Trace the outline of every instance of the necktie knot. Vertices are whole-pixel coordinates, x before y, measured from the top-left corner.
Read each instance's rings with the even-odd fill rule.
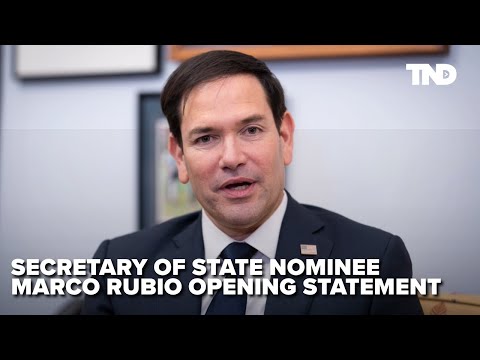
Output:
[[[233,242],[224,249],[220,255],[221,258],[234,260],[239,259],[249,259],[253,256],[256,251],[256,249],[246,243],[240,242]]]

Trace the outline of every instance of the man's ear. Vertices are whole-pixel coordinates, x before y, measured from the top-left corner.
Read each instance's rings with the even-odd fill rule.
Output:
[[[172,155],[176,162],[178,173],[178,177],[181,183],[186,184],[189,180],[186,164],[185,165],[183,150],[171,132],[169,136],[168,148],[171,155]]]
[[[287,110],[283,117],[282,123],[280,129],[280,136],[282,144],[283,152],[284,165],[288,166],[291,162],[293,157],[293,137],[295,128],[295,124],[292,116]]]

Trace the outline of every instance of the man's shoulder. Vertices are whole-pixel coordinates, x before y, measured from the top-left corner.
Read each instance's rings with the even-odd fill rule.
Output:
[[[334,243],[337,248],[341,248],[354,250],[358,250],[359,255],[368,249],[375,248],[382,251],[394,237],[398,241],[399,237],[381,228],[366,224],[353,219],[330,210],[316,206],[307,204],[301,204],[312,216],[318,219],[324,226],[323,230]]]
[[[304,204],[300,204],[309,211],[312,215],[316,217],[327,225],[332,226],[359,229],[366,231],[371,231],[375,232],[379,231],[388,234],[384,230],[375,227],[358,221],[336,212],[317,206],[309,204]]]
[[[162,223],[111,239],[109,241],[109,251],[112,255],[123,256],[120,254],[126,254],[129,258],[138,257],[143,257],[154,252],[160,251],[165,247],[170,245],[172,241],[176,236],[200,219],[200,211],[199,211],[173,218]]]

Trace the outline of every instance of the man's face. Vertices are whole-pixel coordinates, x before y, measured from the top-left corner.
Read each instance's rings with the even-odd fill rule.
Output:
[[[194,88],[183,107],[184,111],[181,126],[183,151],[174,138],[170,136],[169,148],[177,163],[179,179],[182,183],[190,182],[195,195],[209,217],[219,228],[232,237],[242,240],[261,225],[275,210],[281,202],[285,179],[285,167],[292,159],[294,121],[287,111],[283,118],[280,134],[275,125],[274,119],[264,91],[259,81],[251,75],[236,75],[207,83]]]

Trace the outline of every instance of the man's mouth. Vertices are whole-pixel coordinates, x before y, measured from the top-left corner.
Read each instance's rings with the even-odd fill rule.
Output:
[[[225,188],[232,190],[244,190],[248,188],[252,183],[248,182],[240,182],[242,183],[237,183],[226,185]]]
[[[236,178],[231,178],[221,184],[220,189],[239,190],[243,190],[247,188],[255,182],[255,180],[250,178],[242,177],[234,177]]]
[[[221,185],[220,190],[229,198],[243,198],[248,196],[252,194],[253,189],[255,186],[255,180],[250,178],[239,177],[237,178],[233,178],[228,180]]]

